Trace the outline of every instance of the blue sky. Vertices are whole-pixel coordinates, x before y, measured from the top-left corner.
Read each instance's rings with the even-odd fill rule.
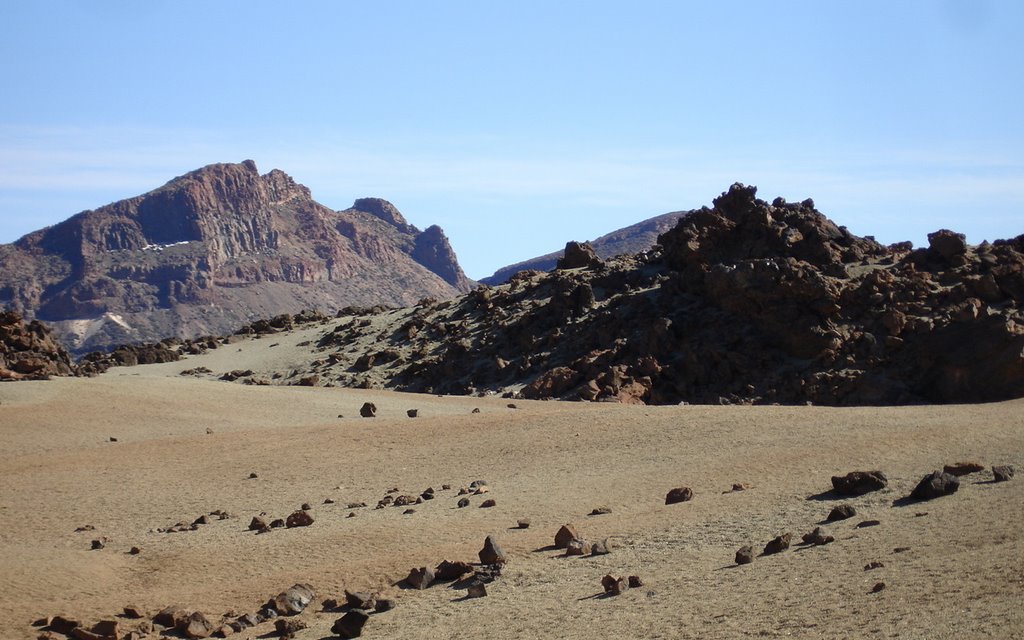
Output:
[[[736,181],[758,185],[761,197],[814,198],[819,209],[857,234],[923,245],[928,232],[945,227],[966,233],[971,243],[1024,234],[1024,2],[987,0],[820,2],[426,2],[106,1],[0,1],[0,243],[109,202],[143,193],[204,164],[254,159],[263,172],[279,167],[310,188],[316,200],[339,210],[363,195],[388,198],[421,229],[436,222],[446,230],[468,275],[480,278],[505,265],[663,213],[700,207]]]

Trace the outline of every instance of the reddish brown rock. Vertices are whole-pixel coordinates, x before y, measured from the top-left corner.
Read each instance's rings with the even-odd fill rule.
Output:
[[[429,567],[412,568],[409,573],[404,582],[413,589],[423,590],[428,588],[435,579],[435,575]]]
[[[755,555],[752,547],[748,545],[740,548],[735,555],[735,564],[740,565],[749,564],[753,562]]]
[[[350,639],[360,637],[363,628],[369,617],[367,613],[361,610],[353,609],[340,618],[336,620],[331,629],[333,633],[344,639]]]
[[[765,547],[763,551],[763,555],[772,555],[783,551],[789,548],[791,542],[792,534],[788,532],[778,536],[769,542]]]
[[[992,469],[994,480],[996,482],[1004,482],[1013,479],[1014,475],[1014,467],[1007,465],[1002,465],[998,466],[993,466]]]
[[[315,591],[311,585],[303,583],[298,583],[287,589],[276,596],[267,603],[267,606],[281,616],[290,616],[299,614],[312,602],[315,597]]]
[[[570,542],[580,537],[576,527],[572,524],[565,524],[556,533],[554,540],[554,545],[556,548],[563,549],[567,548]]]
[[[360,409],[360,415],[365,418],[371,418],[376,416],[377,408],[375,404],[370,402],[365,402]]]
[[[670,490],[666,496],[665,503],[667,505],[693,500],[693,491],[688,487],[678,487]]]
[[[928,500],[953,494],[959,489],[960,482],[957,476],[947,473],[939,471],[934,471],[922,479],[911,493],[912,498],[920,500]]]
[[[485,539],[483,548],[478,553],[481,564],[488,565],[502,565],[507,562],[507,558],[494,537],[489,535]]]
[[[832,483],[835,492],[842,495],[856,496],[883,489],[887,486],[887,479],[883,472],[877,471],[854,471],[842,476],[832,476]]]
[[[602,578],[601,583],[605,593],[612,596],[616,596],[620,595],[628,589],[628,584],[626,579],[619,577],[615,577],[611,575],[607,575]]]
[[[439,563],[435,569],[435,579],[439,581],[450,581],[459,579],[463,576],[473,572],[472,566],[465,562],[461,561],[450,561],[446,559]]]
[[[986,467],[978,462],[968,461],[944,465],[943,472],[959,477],[983,471]]]
[[[305,510],[298,510],[289,515],[285,524],[286,528],[302,527],[309,526],[314,523],[314,519],[311,513]]]

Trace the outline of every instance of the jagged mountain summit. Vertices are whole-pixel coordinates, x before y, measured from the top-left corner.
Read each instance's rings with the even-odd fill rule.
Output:
[[[598,256],[606,260],[620,255],[640,253],[649,249],[657,243],[659,235],[674,227],[682,217],[690,212],[671,212],[647,219],[640,222],[611,232],[588,242]],[[555,268],[557,261],[564,256],[564,249],[500,268],[493,274],[479,281],[484,284],[494,286],[505,283],[518,272],[531,270],[548,271]]]
[[[655,404],[696,403],[756,403],[870,405],[996,401],[1024,396],[1024,235],[970,247],[961,235],[944,229],[929,235],[929,247],[914,250],[908,242],[886,246],[837,226],[814,208],[813,202],[762,201],[753,187],[736,184],[706,207],[684,216],[650,251],[602,262],[578,246],[551,272],[522,271],[503,286],[477,289],[456,299],[368,315],[340,318],[294,335],[269,339],[292,350],[286,371],[277,364],[262,365],[258,345],[247,346],[245,382],[260,384],[317,384],[456,394],[499,393],[534,399],[556,398]]]
[[[442,229],[432,226],[423,231],[408,223],[391,203],[377,198],[358,199],[350,209],[336,212],[314,201],[309,190],[278,169],[261,175],[253,161],[234,164],[213,164],[179,177],[149,193],[78,214],[61,223],[26,235],[13,244],[0,246],[0,306],[51,325],[64,343],[78,353],[125,343],[228,332],[255,319],[312,308],[330,311],[350,305],[409,305],[424,297],[447,299],[471,288]]]

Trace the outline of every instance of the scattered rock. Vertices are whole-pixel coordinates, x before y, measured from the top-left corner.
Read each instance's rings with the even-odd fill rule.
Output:
[[[128,553],[131,555],[137,555],[141,553],[141,549],[136,546],[134,546],[130,548]]]
[[[868,571],[880,568],[884,568],[885,565],[881,562],[877,561],[872,561],[864,566],[864,571]]]
[[[749,564],[753,562],[754,558],[754,552],[752,546],[747,545],[740,548],[735,555],[735,564],[740,565]]]
[[[308,503],[303,503],[300,507],[300,509],[304,511],[308,511],[312,509],[312,508],[311,504],[307,502]]]
[[[911,547],[897,547],[893,549],[893,554],[899,553],[903,553],[911,550]]]
[[[565,524],[559,529],[554,538],[554,544],[556,548],[565,549],[571,541],[579,538],[580,537],[577,530],[573,524]]]
[[[376,613],[381,613],[389,611],[394,609],[396,605],[396,601],[392,599],[382,598],[378,598],[374,609]]]
[[[609,575],[607,575],[602,578],[601,583],[605,593],[613,596],[617,596],[624,592],[628,588],[628,584],[626,580],[620,577],[616,577]]]
[[[960,482],[956,476],[940,471],[934,471],[923,478],[911,493],[912,498],[920,500],[928,500],[943,496],[950,495],[954,493],[958,490]]]
[[[887,585],[883,582],[878,582],[871,588],[871,593],[877,593],[885,589]]]
[[[958,477],[983,471],[986,467],[978,462],[969,461],[965,462],[959,462],[952,464],[945,465],[943,469],[944,472]]]
[[[194,612],[189,615],[185,621],[180,621],[176,628],[188,638],[193,639],[207,638],[211,636],[214,630],[212,623],[200,612]]]
[[[435,567],[435,580],[442,581],[451,581],[459,579],[463,576],[473,572],[472,565],[462,561],[450,561],[445,559]]]
[[[121,635],[118,622],[114,620],[105,620],[95,623],[91,629],[92,633],[102,638],[119,638]]]
[[[202,515],[195,519],[192,523],[192,525],[204,525],[209,524],[209,519],[207,515]]]
[[[85,525],[76,528],[74,533],[93,531],[96,529],[93,525]]]
[[[467,498],[461,498],[458,502],[457,504],[458,508],[464,508],[469,506],[470,502],[471,501]]]
[[[854,471],[842,476],[833,476],[831,480],[835,492],[842,495],[857,496],[883,489],[887,486],[887,479],[883,472],[875,470],[876,471]]]
[[[611,550],[610,544],[607,538],[603,540],[596,542],[592,544],[590,552],[592,556],[605,555],[609,554]]]
[[[531,523],[530,519],[524,518],[518,520],[516,528],[521,529],[525,529],[529,528]]]
[[[508,405],[507,403],[507,408],[512,409],[517,409],[517,405],[513,403],[509,403]]]
[[[309,526],[314,523],[314,518],[310,512],[301,509],[290,514],[285,523],[285,527],[289,528]]]
[[[832,522],[850,518],[856,515],[856,510],[852,505],[846,504],[838,505],[832,508],[827,517],[826,520]]]
[[[128,605],[123,608],[123,616],[128,619],[141,619],[145,617],[143,610],[138,607],[134,605]]]
[[[434,572],[428,567],[412,568],[409,574],[405,581],[407,585],[415,589],[423,590],[429,587],[435,578]]]
[[[830,535],[821,527],[816,527],[814,530],[802,536],[802,540],[805,544],[814,545],[824,545],[834,541],[834,537]]]
[[[570,541],[565,548],[565,556],[581,556],[590,554],[592,551],[592,545],[584,539],[578,538]]]
[[[493,536],[488,535],[485,539],[484,546],[478,553],[481,564],[488,565],[502,565],[507,562],[507,558]]]
[[[332,633],[337,635],[344,639],[350,639],[360,637],[362,629],[369,617],[367,613],[361,610],[353,609],[340,618],[336,620],[331,629]]]
[[[409,508],[403,511],[403,515],[408,515],[413,514],[417,511],[413,508]]]
[[[365,592],[352,592],[345,590],[345,596],[347,605],[355,609],[372,610],[376,608],[376,594]]]
[[[307,623],[303,620],[296,618],[277,618],[274,623],[275,630],[282,636],[287,637],[291,637],[300,630],[307,628]]]
[[[315,592],[312,586],[304,583],[298,583],[279,594],[267,603],[267,607],[279,615],[284,616],[296,615],[302,612],[315,597]]]
[[[248,477],[250,479],[254,479],[258,478],[258,474],[254,472],[251,472]]]
[[[688,487],[678,487],[670,490],[666,496],[665,503],[667,505],[693,500],[693,491]]]
[[[362,406],[360,410],[360,415],[365,418],[371,418],[376,416],[377,408],[375,404],[369,402],[365,402]]]
[[[567,243],[563,253],[563,257],[558,259],[556,263],[556,269],[561,270],[588,267],[593,267],[601,264],[602,262],[593,248],[588,242],[583,242],[571,241]]]
[[[158,612],[153,618],[153,623],[169,628],[177,628],[182,622],[188,618],[189,612],[185,611],[182,607],[175,605],[171,605]]]
[[[473,493],[473,495],[481,495],[490,492],[489,486],[482,485],[477,487]]]
[[[91,541],[91,550],[97,550],[105,548],[106,544],[109,540],[105,537],[100,537]]]
[[[882,523],[878,520],[874,519],[865,520],[857,523],[856,528],[866,528],[871,527],[878,526]]]
[[[336,501],[330,498],[326,498],[323,502],[324,505],[328,505],[336,503],[334,502]]]
[[[418,417],[418,410],[416,409],[410,409],[406,411],[408,418],[414,418]]]
[[[734,483],[729,491],[725,492],[726,493],[739,492],[747,490],[753,487],[749,484],[745,483]]]
[[[487,499],[480,504],[480,508],[488,508],[496,506],[496,501],[493,499]]]
[[[481,582],[474,582],[469,585],[466,598],[479,598],[488,596],[485,584]]]
[[[248,530],[253,531],[262,532],[270,529],[269,524],[265,518],[261,516],[254,516],[248,526]]]
[[[789,548],[791,542],[792,534],[788,532],[778,536],[772,540],[764,547],[763,554],[766,555],[772,555],[783,551]]]
[[[279,518],[271,521],[270,526],[271,529],[280,528],[286,527],[286,523],[284,519]]]
[[[592,516],[603,515],[612,513],[611,508],[606,506],[601,506],[592,510],[589,515]]]
[[[999,466],[993,466],[992,470],[995,482],[1003,482],[1011,480],[1014,476],[1014,467],[1009,465],[1001,465]]]
[[[635,575],[630,575],[627,580],[629,588],[641,588],[644,584],[641,578]]]
[[[478,408],[474,408],[470,413],[477,414],[481,413],[480,409]]]

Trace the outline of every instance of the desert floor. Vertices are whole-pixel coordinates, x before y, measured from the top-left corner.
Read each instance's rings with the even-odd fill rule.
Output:
[[[441,397],[326,388],[258,387],[178,376],[178,371],[227,357],[216,352],[176,363],[114,370],[98,378],[0,384],[0,637],[36,638],[33,619],[60,613],[90,622],[113,617],[130,603],[153,613],[172,603],[195,609],[218,621],[224,612],[253,613],[270,597],[299,581],[315,586],[318,598],[302,616],[310,625],[297,638],[324,639],[340,614],[323,612],[319,600],[351,590],[381,590],[397,599],[396,610],[371,616],[362,636],[370,638],[982,638],[1024,638],[1024,402],[940,407],[862,408],[703,406],[654,407],[518,401],[516,410],[499,398]],[[848,500],[859,512],[853,519],[827,525],[837,542],[821,547],[798,547],[737,568],[733,553],[745,543],[759,548],[782,531],[798,537],[818,524],[838,501],[808,498],[830,489],[830,476],[858,469],[881,469],[890,477],[889,489]],[[411,569],[448,559],[474,561],[487,534],[495,534],[511,561],[486,598],[465,600],[465,593],[442,583],[422,592],[394,587]],[[925,473],[961,459],[1017,466],[1017,480],[992,484],[990,470],[964,477],[958,494],[923,503],[899,503]],[[610,539],[611,555],[567,559],[549,547],[559,526],[571,522],[590,540]],[[260,512],[284,518],[306,501],[314,505],[315,524],[256,536],[246,525]],[[403,516],[403,508],[372,509],[392,486],[414,495],[432,486],[439,496]],[[155,531],[220,508],[234,516],[181,534]],[[605,598],[599,580],[608,574],[641,576],[645,586]],[[456,509],[456,488],[485,479],[492,491]],[[689,485],[696,495],[688,504],[663,505],[667,490]],[[252,639],[274,632],[268,623],[233,636]],[[363,401],[377,403],[378,418],[359,418]],[[90,540],[109,537],[106,549],[90,550]],[[512,529],[520,517],[532,520],[526,530]],[[588,516],[599,505],[612,509],[608,515]],[[750,483],[747,491],[728,492],[733,483]],[[477,508],[485,497],[497,500],[494,508]],[[880,520],[879,526],[856,528],[867,518]],[[346,509],[352,501],[365,501],[369,508]],[[865,571],[872,560],[885,567]]]

